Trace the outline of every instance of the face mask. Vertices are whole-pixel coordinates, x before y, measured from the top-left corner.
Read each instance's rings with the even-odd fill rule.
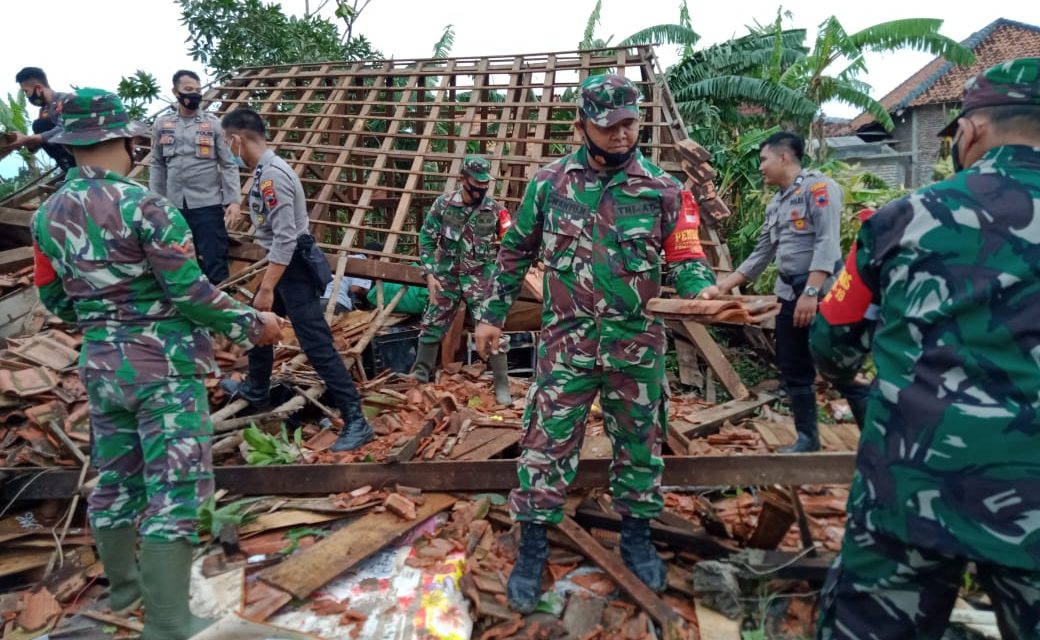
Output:
[[[469,186],[471,185],[465,183],[464,188],[469,195],[477,202],[481,202],[488,191],[488,187],[481,188]]]
[[[242,157],[234,152],[234,146],[235,142],[239,142],[238,139],[233,139],[231,145],[232,159],[235,164],[240,168],[246,168],[246,164]],[[241,143],[239,143],[239,152],[241,152]]]
[[[134,141],[132,138],[124,138],[124,147],[127,153],[129,158],[129,162],[128,167],[126,173],[129,173],[130,169],[132,169],[135,163],[135,157],[134,150],[135,152]]]
[[[199,93],[178,93],[178,102],[188,110],[193,111],[198,109],[202,99],[202,95]]]
[[[34,92],[27,97],[28,101],[33,105],[37,107],[43,107],[47,104],[42,89],[32,91]]]
[[[633,144],[627,151],[615,153],[607,151],[594,143],[585,128],[584,124],[582,124],[582,129],[585,134],[585,143],[589,156],[606,167],[611,168],[619,168],[625,165],[633,156],[636,150],[637,144]]]
[[[961,160],[958,147],[958,143],[954,142],[951,147],[952,164],[955,173],[962,171],[965,168]]]

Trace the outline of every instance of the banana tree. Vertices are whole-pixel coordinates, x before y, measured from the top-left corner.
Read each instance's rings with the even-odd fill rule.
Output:
[[[913,18],[883,22],[850,34],[834,15],[820,23],[813,49],[804,58],[785,70],[778,81],[783,85],[802,92],[811,101],[820,106],[833,100],[850,105],[869,113],[889,132],[894,128],[894,123],[882,104],[870,96],[871,87],[858,78],[868,70],[864,55],[873,52],[890,52],[908,49],[926,52],[963,66],[974,62],[974,55],[970,49],[938,32],[944,22],[940,19]],[[817,151],[824,152],[822,126],[813,127],[812,133]],[[798,124],[808,130],[813,117],[806,119],[803,115]],[[835,73],[835,65],[842,65]]]

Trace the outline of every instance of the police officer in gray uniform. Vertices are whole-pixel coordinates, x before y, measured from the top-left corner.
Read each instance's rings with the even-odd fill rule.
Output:
[[[809,347],[809,326],[816,313],[819,300],[833,281],[833,276],[841,268],[840,227],[843,193],[835,182],[821,173],[803,169],[804,141],[800,136],[786,132],[779,132],[769,137],[760,147],[760,171],[766,184],[780,188],[767,207],[764,224],[753,252],[735,271],[718,282],[718,293],[725,294],[735,287],[757,278],[775,258],[779,271],[774,290],[782,305],[775,327],[775,345],[778,368],[787,391],[798,435],[797,441],[782,452],[793,453],[815,451],[820,448],[817,424],[817,408],[814,382],[816,373]],[[848,401],[856,422],[862,425],[868,386],[850,383],[836,385]]]
[[[288,164],[265,145],[266,126],[260,116],[249,108],[239,108],[225,115],[222,122],[233,155],[254,171],[254,182],[249,194],[249,212],[255,228],[255,238],[267,250],[268,267],[253,300],[253,307],[261,311],[272,310],[280,316],[288,315],[300,345],[342,415],[345,424],[338,439],[331,447],[333,451],[347,451],[361,446],[375,437],[362,413],[361,399],[340,355],[335,349],[330,329],[325,319],[319,299],[326,286],[309,268],[307,258],[314,239],[310,236],[306,198],[301,181]],[[274,357],[272,347],[256,347],[249,351],[249,378],[243,384],[225,378],[220,385],[233,396],[240,396],[258,408],[270,405],[270,382]],[[328,270],[322,254],[319,258]]]
[[[190,227],[201,267],[210,282],[217,285],[229,276],[227,259],[229,240],[225,225],[225,213],[232,218],[238,218],[241,198],[239,172],[226,145],[218,116],[200,109],[201,99],[199,76],[192,71],[180,70],[173,75],[173,92],[177,100],[175,112],[158,117],[153,130],[149,188],[166,197],[181,209]]]

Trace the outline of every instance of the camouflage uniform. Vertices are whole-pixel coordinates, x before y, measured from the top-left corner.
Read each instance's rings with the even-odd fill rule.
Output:
[[[840,556],[825,586],[820,621],[821,638],[939,638],[947,623],[968,561],[977,563],[979,581],[995,605],[1003,638],[1040,638],[1040,364],[1037,359],[1040,276],[1040,147],[1005,145],[992,148],[975,164],[948,179],[884,206],[864,222],[844,276],[824,302],[812,329],[812,350],[822,369],[835,374],[857,370],[872,348],[878,377],[870,395],[848,507],[849,522]],[[961,116],[979,107],[1016,104],[1040,108],[1040,57],[1007,62],[987,70],[967,84]]]
[[[661,451],[667,413],[663,357],[666,345],[665,325],[643,311],[647,300],[660,295],[662,268],[669,261],[679,294],[691,297],[714,282],[714,275],[704,259],[697,234],[699,221],[693,200],[671,176],[637,152],[618,172],[601,173],[589,167],[586,145],[538,171],[529,184],[511,229],[504,236],[488,297],[481,311],[481,320],[501,328],[531,263],[538,258],[545,264],[543,320],[535,376],[528,395],[519,471],[520,488],[511,494],[511,507],[518,520],[559,523],[567,487],[575,476],[586,419],[596,394],[600,394],[606,428],[615,448],[610,481],[618,513],[649,519],[661,510],[660,476],[664,466]],[[630,117],[639,117],[635,86],[616,76],[600,76],[586,81],[582,92],[595,91],[601,104],[630,105]],[[580,98],[578,108],[591,112],[597,106]],[[595,111],[587,117],[600,125]]]
[[[476,324],[475,312],[485,296],[494,270],[501,232],[511,224],[507,210],[489,195],[485,195],[478,205],[467,205],[463,200],[463,186],[437,198],[425,218],[419,237],[423,270],[426,275],[433,275],[442,287],[437,297],[431,296],[422,319],[421,343],[439,343],[450,326],[460,303],[465,303],[470,319]],[[490,164],[485,158],[467,157],[462,171],[480,182],[490,181]]]
[[[93,166],[71,168],[63,187],[36,212],[31,225],[36,252],[36,282],[43,305],[66,322],[76,323],[84,334],[79,370],[88,394],[94,463],[99,471],[99,483],[88,499],[88,515],[93,528],[108,529],[133,525],[142,513],[141,533],[152,538],[196,540],[197,510],[214,489],[210,450],[212,430],[203,375],[216,369],[209,330],[224,334],[248,349],[263,329],[256,312],[216,289],[203,276],[195,258],[190,231],[179,211],[166,201],[125,177]],[[54,141],[70,145],[99,143],[98,122],[115,138],[146,133],[129,121],[114,95],[87,88],[69,97],[65,104],[65,130]]]

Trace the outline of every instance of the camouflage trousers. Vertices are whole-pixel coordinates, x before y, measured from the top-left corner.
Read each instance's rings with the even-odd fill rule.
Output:
[[[469,322],[474,325],[477,321],[474,315],[479,305],[486,296],[488,281],[485,277],[470,275],[461,275],[457,277],[437,277],[443,287],[436,297],[431,295],[422,318],[420,342],[429,343],[439,343],[451,325],[460,303],[465,302]]]
[[[207,393],[202,378],[180,377],[145,383],[128,383],[113,373],[84,369],[81,374],[88,395],[93,461],[99,473],[97,486],[88,498],[88,517],[93,528],[106,529],[139,524],[140,535],[166,540],[186,539],[197,543],[196,527],[200,505],[215,491],[211,452],[212,424],[210,419]]]
[[[667,398],[665,393],[663,359],[650,362],[618,369],[578,368],[559,363],[539,367],[528,393],[524,419],[525,429],[520,445],[522,452],[518,464],[519,487],[510,494],[510,505],[516,519],[554,523],[561,522],[568,487],[575,478],[588,415],[595,398],[599,393],[606,432],[612,443],[613,459],[609,470],[614,508],[619,514],[651,519],[659,514],[664,503],[659,484],[664,467],[661,451],[667,420]]]
[[[905,544],[893,538],[868,531],[850,518],[839,556],[830,570],[821,598],[817,638],[821,640],[925,640],[941,638],[946,628],[968,564],[968,560]],[[1002,638],[1021,640],[1040,640],[1040,572],[976,562],[978,584],[992,600]]]

